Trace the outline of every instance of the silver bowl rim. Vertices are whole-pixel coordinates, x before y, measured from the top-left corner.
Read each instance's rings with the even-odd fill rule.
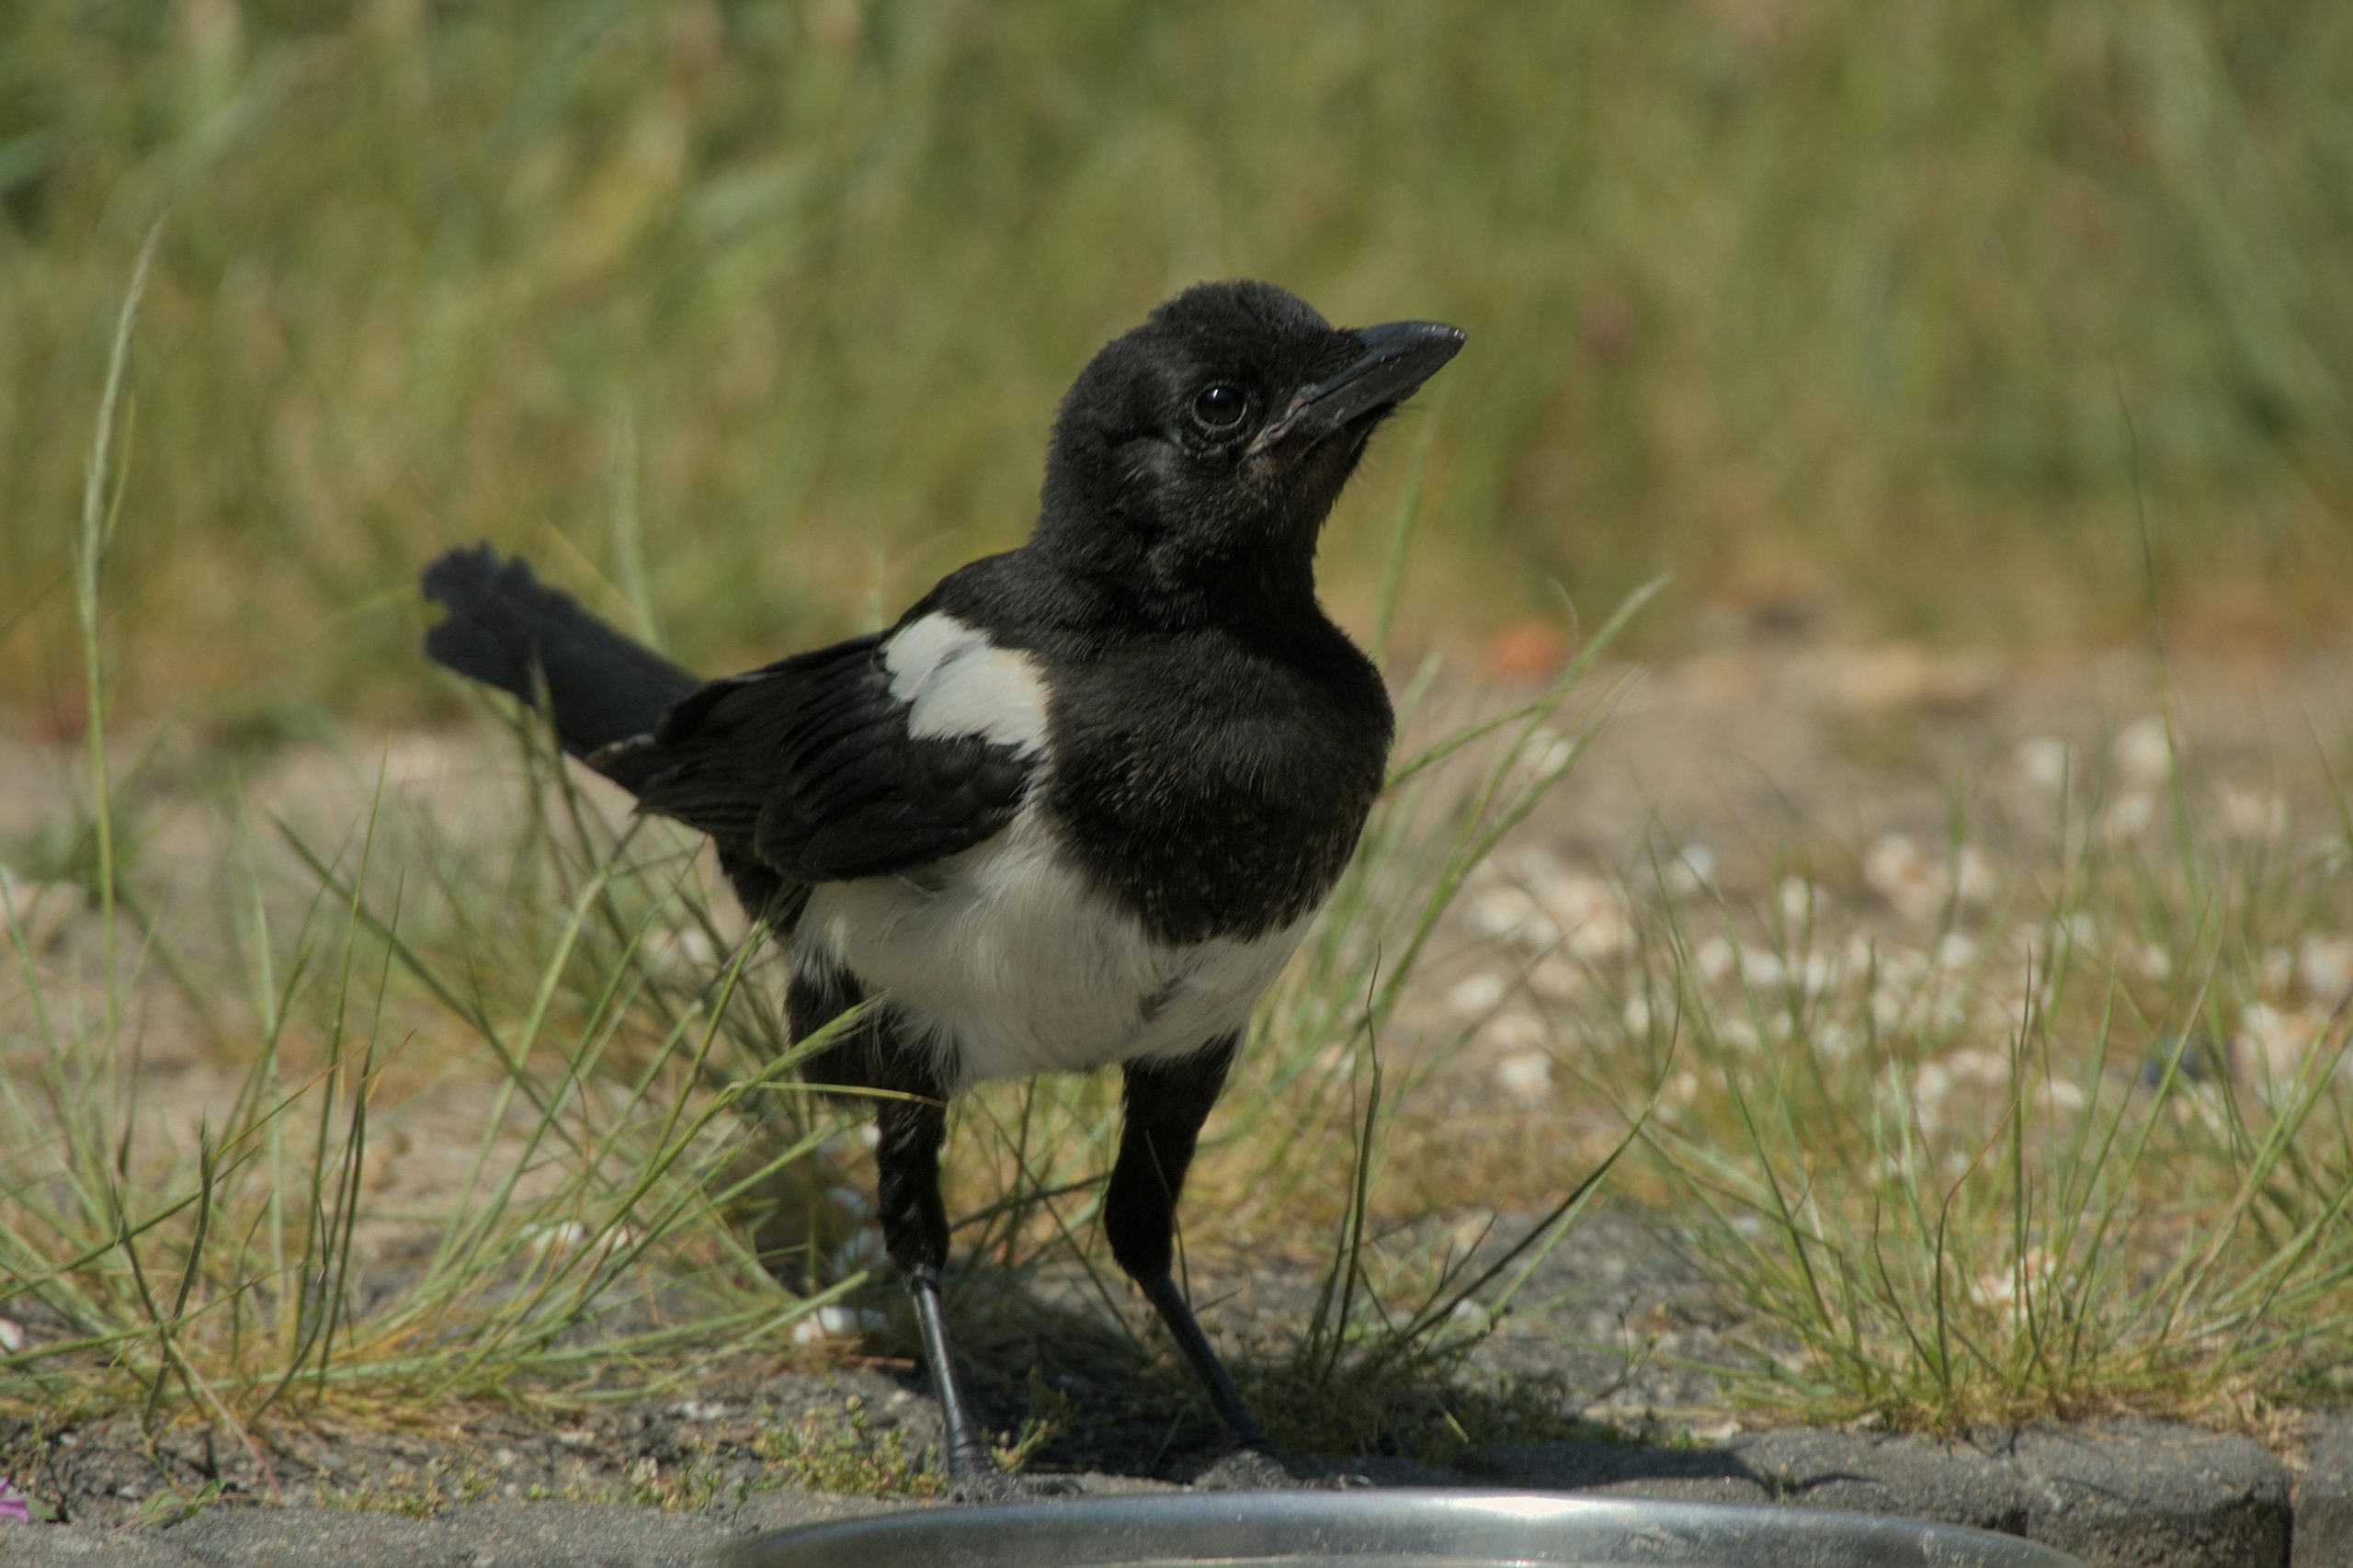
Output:
[[[2084,1568],[2079,1560],[2040,1542],[1962,1526],[1792,1505],[1626,1498],[1523,1489],[1378,1488],[1374,1489],[1150,1494],[898,1510],[781,1529],[733,1543],[721,1556],[733,1568],[840,1563],[892,1564],[920,1551],[929,1568],[1002,1563],[1029,1568],[1108,1568],[1203,1552],[1207,1562],[1283,1562],[1283,1552],[1317,1551],[1379,1568],[1385,1555],[1488,1554],[1518,1564],[1588,1562],[1620,1540],[1639,1546],[1664,1568],[1696,1568],[1707,1558],[1656,1555],[1677,1540],[1695,1551],[1718,1544],[1786,1551],[1825,1548],[1912,1554],[1915,1562],[1961,1568]]]

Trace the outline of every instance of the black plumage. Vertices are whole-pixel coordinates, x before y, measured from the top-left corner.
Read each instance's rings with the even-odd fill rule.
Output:
[[[1103,349],[1078,377],[1057,415],[1037,524],[1027,545],[954,572],[888,629],[704,685],[485,550],[451,551],[426,571],[425,592],[449,610],[426,641],[438,663],[546,706],[568,750],[662,812],[710,835],[740,895],[777,923],[790,960],[790,1020],[803,1036],[871,1000],[844,1040],[811,1068],[817,1082],[879,1086],[878,1213],[891,1255],[905,1272],[947,1422],[949,1475],[967,1492],[1000,1485],[960,1393],[938,1293],[949,1233],[937,1180],[947,1099],[979,1077],[1121,1065],[1127,1118],[1103,1212],[1115,1257],[1146,1292],[1245,1447],[1265,1442],[1170,1274],[1173,1212],[1199,1131],[1235,1056],[1249,1010],[1345,868],[1383,778],[1392,719],[1379,673],[1316,603],[1312,565],[1320,528],[1380,422],[1461,346],[1461,332],[1427,322],[1343,331],[1271,285],[1238,282],[1190,289]]]

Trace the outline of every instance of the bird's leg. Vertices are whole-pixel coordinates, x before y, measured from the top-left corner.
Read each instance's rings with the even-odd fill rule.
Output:
[[[1000,1477],[986,1443],[965,1403],[946,1327],[940,1274],[948,1255],[949,1233],[938,1182],[940,1150],[946,1132],[946,1107],[936,1097],[881,1100],[877,1118],[878,1211],[887,1250],[904,1274],[912,1301],[927,1369],[944,1417],[943,1462],[949,1481],[957,1490],[985,1492]]]
[[[1267,1439],[1202,1330],[1172,1271],[1175,1208],[1202,1126],[1224,1083],[1240,1038],[1229,1035],[1192,1057],[1175,1062],[1130,1063],[1125,1070],[1125,1122],[1121,1144],[1106,1192],[1103,1221],[1115,1258],[1151,1301],[1226,1422],[1245,1448],[1266,1449]]]

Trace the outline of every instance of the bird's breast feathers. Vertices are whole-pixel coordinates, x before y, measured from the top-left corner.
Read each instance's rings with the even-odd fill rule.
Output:
[[[1096,887],[1062,849],[1035,798],[996,837],[914,874],[828,884],[815,889],[791,938],[792,967],[845,970],[895,1017],[907,1039],[936,1052],[942,1080],[958,1092],[979,1081],[1050,1071],[1086,1071],[1125,1061],[1183,1056],[1246,1024],[1253,1006],[1298,946],[1309,917],[1249,938],[1165,945]]]
[[[1046,669],[1034,654],[995,644],[985,633],[940,610],[910,620],[881,649],[892,697],[905,705],[908,733],[921,739],[978,738],[1021,752],[1035,763],[1025,798],[1006,826],[970,848],[901,873],[827,882],[814,888],[790,940],[794,970],[844,970],[894,1016],[907,1038],[936,1051],[943,1079],[959,1091],[980,1080],[1050,1071],[1085,1071],[1124,1061],[1186,1055],[1245,1025],[1253,1006],[1301,942],[1313,904],[1233,934],[1173,938],[1148,926],[1149,900],[1102,872],[1070,839],[1076,824],[1049,810],[1055,767]]]

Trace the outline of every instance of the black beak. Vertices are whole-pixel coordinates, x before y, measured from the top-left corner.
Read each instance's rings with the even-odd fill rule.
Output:
[[[1280,443],[1294,441],[1310,447],[1368,413],[1400,403],[1457,353],[1467,339],[1461,329],[1439,323],[1413,321],[1385,324],[1352,332],[1362,350],[1357,358],[1330,377],[1301,388],[1288,406],[1259,433],[1247,450],[1252,455]]]

